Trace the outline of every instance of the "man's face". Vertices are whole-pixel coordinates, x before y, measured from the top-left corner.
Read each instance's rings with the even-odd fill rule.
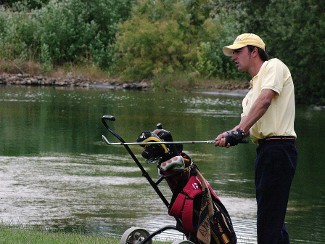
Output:
[[[244,47],[239,49],[234,50],[232,55],[231,57],[235,64],[238,70],[239,71],[244,72],[248,72],[251,64],[251,51],[250,53],[247,47]]]

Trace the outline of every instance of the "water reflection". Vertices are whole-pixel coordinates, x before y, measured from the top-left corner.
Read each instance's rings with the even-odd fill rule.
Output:
[[[171,131],[175,140],[211,140],[221,131],[231,128],[239,120],[241,97],[210,94],[168,94],[162,93],[113,91],[101,89],[72,89],[9,87],[1,87],[0,92],[0,187],[1,194],[0,209],[0,222],[7,224],[15,224],[29,226],[40,226],[47,229],[74,231],[111,236],[119,236],[131,226],[140,226],[152,231],[175,222],[167,213],[165,206],[150,186],[123,147],[117,146],[109,147],[101,141],[101,134],[108,134],[99,120],[103,114],[114,114],[117,120],[110,125],[127,141],[134,141],[142,130],[154,130],[157,123],[161,122],[166,129]],[[324,183],[325,164],[323,139],[325,135],[322,129],[325,119],[324,111],[303,107],[297,107],[296,125],[299,155],[298,166],[290,197],[287,218],[288,226],[292,239],[292,243],[323,243],[325,239],[325,196]],[[206,144],[196,145],[186,145],[185,149],[214,188],[231,215],[240,243],[256,243],[256,207],[254,191],[254,169],[255,145],[247,144],[225,150]],[[151,176],[157,177],[156,166],[143,164]],[[182,238],[176,233],[165,233],[159,238]],[[164,194],[168,197],[170,192],[166,184],[161,184]],[[142,150],[138,147],[131,147],[138,156]],[[115,140],[109,135],[109,140]]]
[[[2,200],[0,204],[1,219],[3,223],[11,224],[40,226],[46,229],[57,229],[75,231],[83,231],[87,233],[98,233],[111,236],[123,232],[131,226],[145,227],[148,231],[154,231],[166,225],[174,225],[175,221],[172,217],[168,216],[165,206],[146,181],[139,173],[139,168],[130,165],[130,159],[116,155],[111,155],[103,162],[104,155],[92,155],[66,156],[25,157],[0,157],[0,189],[2,196]],[[242,228],[241,235],[246,235],[250,238],[254,237],[254,228],[249,229],[241,227],[246,221],[254,226],[255,204],[254,199],[247,199],[225,196],[221,198],[225,205],[229,206],[229,211],[236,216],[233,220],[237,228]],[[165,239],[183,238],[181,234],[175,231],[168,231],[158,237]],[[166,185],[162,185],[162,190],[168,198],[170,192]],[[155,169],[145,168],[155,176]]]

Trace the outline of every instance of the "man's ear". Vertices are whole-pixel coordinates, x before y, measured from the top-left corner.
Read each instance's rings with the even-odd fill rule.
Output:
[[[258,48],[256,47],[254,47],[253,51],[250,53],[254,56],[252,57],[256,57],[259,56],[258,52]]]

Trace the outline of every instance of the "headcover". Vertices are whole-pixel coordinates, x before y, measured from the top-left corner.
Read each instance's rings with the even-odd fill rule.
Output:
[[[183,148],[181,144],[177,144],[177,146],[174,144],[152,144],[150,145],[142,145],[140,146],[144,147],[144,152],[143,150],[142,155],[146,160],[147,162],[152,163],[160,163],[180,154]],[[174,140],[173,139],[170,132],[163,129],[157,129],[152,132],[148,131],[145,131],[140,134],[137,139],[137,142],[171,142]]]

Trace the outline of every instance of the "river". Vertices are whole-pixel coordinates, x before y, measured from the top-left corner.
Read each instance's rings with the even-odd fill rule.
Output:
[[[108,146],[101,140],[101,135],[107,136],[110,141],[116,141],[107,132],[101,122],[102,115],[115,115],[116,121],[110,123],[113,129],[127,141],[134,141],[142,131],[155,129],[157,123],[162,123],[164,128],[172,132],[174,140],[212,140],[219,132],[232,128],[239,119],[242,93],[222,94],[213,92],[171,93],[163,93],[144,91],[129,91],[91,88],[87,89],[43,87],[0,86],[0,220],[2,224],[58,231],[80,232],[93,235],[114,236],[121,236],[125,230],[133,226],[142,227],[151,232],[166,225],[175,224],[175,220],[167,214],[166,207],[142,175],[135,163],[122,146]],[[296,131],[298,135],[297,145],[299,152],[298,165],[290,196],[286,221],[292,243],[325,243],[325,164],[324,143],[325,133],[322,127],[325,122],[324,109],[310,106],[296,106]],[[254,192],[254,168],[255,144],[250,143],[227,149],[217,148],[210,144],[185,144],[184,149],[192,158],[219,196],[230,214],[240,243],[256,243],[256,206]],[[141,157],[141,147],[132,145],[131,148],[153,179],[157,179],[157,169],[154,165],[146,164]],[[181,238],[180,234],[173,231],[160,234],[157,238],[168,240]],[[170,197],[170,191],[165,183],[161,183],[161,188],[166,197]]]

